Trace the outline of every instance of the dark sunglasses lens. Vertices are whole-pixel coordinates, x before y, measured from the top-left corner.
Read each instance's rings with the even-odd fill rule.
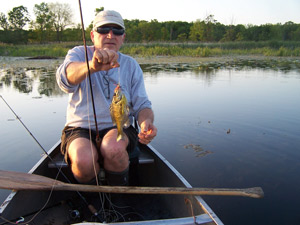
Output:
[[[123,35],[124,33],[124,29],[120,28],[112,28],[113,34],[116,35]]]
[[[111,28],[105,27],[98,27],[97,30],[97,32],[101,34],[105,34],[109,33],[110,29]]]
[[[98,27],[97,30],[98,33],[103,34],[108,34],[110,30],[112,30],[114,35],[123,35],[125,31],[123,31],[125,30],[121,28],[109,27]]]

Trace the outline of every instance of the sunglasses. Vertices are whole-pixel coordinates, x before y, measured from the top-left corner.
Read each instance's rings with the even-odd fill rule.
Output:
[[[99,34],[108,34],[110,31],[111,29],[113,33],[115,35],[122,35],[126,32],[125,31],[123,28],[119,28],[115,27],[106,26],[104,27],[97,27],[96,30]]]

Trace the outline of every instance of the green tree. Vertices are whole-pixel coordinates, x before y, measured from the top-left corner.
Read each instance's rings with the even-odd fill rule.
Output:
[[[143,21],[141,21],[138,25],[138,29],[140,30],[142,41],[155,41],[161,39],[159,38],[160,36],[161,27],[160,22],[159,24],[157,20],[151,20],[151,22]]]
[[[298,24],[297,27],[297,29],[291,33],[291,40],[295,41],[299,41],[300,39],[300,24]]]
[[[29,14],[27,8],[23,6],[17,6],[19,7],[15,7],[10,11],[8,13],[8,19],[10,23],[10,28],[13,30],[22,30],[25,25],[30,21],[29,16]]]
[[[245,33],[245,40],[252,41],[258,41],[259,39],[259,30],[258,26],[255,26],[250,24],[248,25],[247,26]]]
[[[190,32],[190,39],[193,41],[202,41],[211,42],[215,40],[214,34],[214,30],[216,26],[217,22],[214,18],[214,15],[210,15],[206,17],[204,21],[197,20],[192,26]]]
[[[220,40],[223,41],[227,42],[230,41],[234,41],[236,37],[236,34],[234,29],[234,25],[229,25],[231,26],[228,26],[224,35],[222,39]]]
[[[69,4],[65,3],[60,3],[56,2],[58,3],[50,3],[49,6],[50,11],[55,15],[53,23],[55,30],[57,35],[56,36],[57,41],[61,41],[62,39],[63,32],[66,27],[73,24],[72,21],[73,16],[72,12],[71,7]]]
[[[270,40],[272,39],[271,34],[272,29],[271,31],[271,29],[272,25],[270,24],[264,24],[266,25],[262,25],[258,28],[260,28],[259,37],[259,41],[265,41]]]
[[[40,4],[35,4],[34,7],[34,13],[36,17],[36,20],[32,22],[32,25],[37,31],[38,38],[40,42],[44,42],[47,29],[49,33],[53,25],[55,15],[51,12],[47,3],[43,2]]]
[[[213,33],[214,41],[220,41],[223,37],[226,31],[226,27],[225,25],[218,22],[214,25]]]
[[[75,28],[69,28],[65,29],[63,33],[63,37],[62,41],[78,41],[82,42],[82,30],[81,25],[77,24],[79,25]],[[86,41],[91,36],[86,34],[85,33],[86,37]]]
[[[124,22],[126,30],[126,41],[129,42],[140,42],[142,41],[142,37],[141,32],[139,28],[139,26],[140,20],[136,19],[134,20],[130,20],[124,19]]]
[[[292,33],[297,30],[297,24],[296,24],[291,21],[287,22],[282,26],[283,30],[283,40],[285,41],[292,40]]]
[[[275,24],[274,23],[271,27],[271,40],[281,41],[283,36],[283,34],[282,25],[279,23]]]
[[[8,30],[9,28],[9,24],[7,18],[5,14],[1,12],[0,15],[0,27],[4,30]]]
[[[104,11],[104,7],[99,7],[101,8],[96,8],[95,11],[95,17],[99,12]]]
[[[221,41],[240,41],[244,40],[244,35],[245,29],[246,29],[244,25],[238,24],[240,25],[230,25],[226,27],[226,31]]]
[[[184,39],[187,39],[189,35],[191,25],[189,23],[180,21],[169,21],[163,23],[163,27],[167,30],[169,35],[169,39],[168,40],[172,41],[177,40],[184,41]]]
[[[161,29],[161,40],[164,41],[169,41],[171,37],[170,32],[170,31],[166,25],[163,25]]]
[[[193,23],[190,29],[190,34],[189,36],[191,41],[201,41],[203,39],[202,30],[202,29],[204,22],[200,20],[197,20],[197,21]]]
[[[214,28],[217,21],[214,19],[214,15],[208,15],[205,20],[205,26],[203,28],[203,33],[204,41],[208,41],[209,42],[214,41]]]

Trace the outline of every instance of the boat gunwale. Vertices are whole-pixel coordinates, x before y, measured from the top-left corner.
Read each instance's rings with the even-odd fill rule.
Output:
[[[182,175],[166,158],[151,145],[149,144],[147,145],[151,150],[152,152],[156,154],[156,156],[160,158],[170,169],[183,183],[187,188],[192,188],[191,184],[185,179]],[[204,211],[215,223],[219,225],[223,225],[223,223],[214,212],[208,205],[201,196],[194,196],[200,206]]]
[[[43,154],[43,155],[39,161],[27,172],[30,174],[34,174],[34,173],[39,167],[48,157],[52,152],[56,150],[56,148],[60,145],[61,141],[59,140],[53,145],[47,153],[48,154]],[[11,192],[6,198],[0,206],[0,215],[4,212],[6,208],[10,203],[13,200],[14,196],[20,191],[12,190]]]
[[[187,188],[193,188],[190,184],[168,160],[151,145],[149,144],[145,146],[145,147],[150,149],[155,156],[159,158],[178,178]],[[200,215],[208,215],[212,221],[210,221],[216,224],[223,225],[221,221],[213,211],[203,199],[201,196],[194,196],[197,201],[197,202],[203,210],[204,212],[205,213]],[[60,143],[60,139],[47,153],[43,155],[41,159],[30,169],[28,173],[33,174],[37,171],[40,166],[48,159],[48,161],[51,160],[49,157],[52,153],[54,151],[58,148],[61,142]],[[2,214],[18,192],[13,190],[8,196],[5,200],[0,207],[0,214]]]

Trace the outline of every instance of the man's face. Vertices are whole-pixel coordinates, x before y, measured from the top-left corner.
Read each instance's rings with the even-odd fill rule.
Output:
[[[111,29],[110,29],[108,33],[106,34],[101,34],[96,31],[92,30],[91,33],[91,38],[94,44],[95,48],[103,49],[106,48],[111,49],[109,50],[119,51],[124,41],[125,37],[125,33],[122,35],[115,35]],[[114,24],[107,24],[100,27],[113,27],[120,28],[120,27]]]

